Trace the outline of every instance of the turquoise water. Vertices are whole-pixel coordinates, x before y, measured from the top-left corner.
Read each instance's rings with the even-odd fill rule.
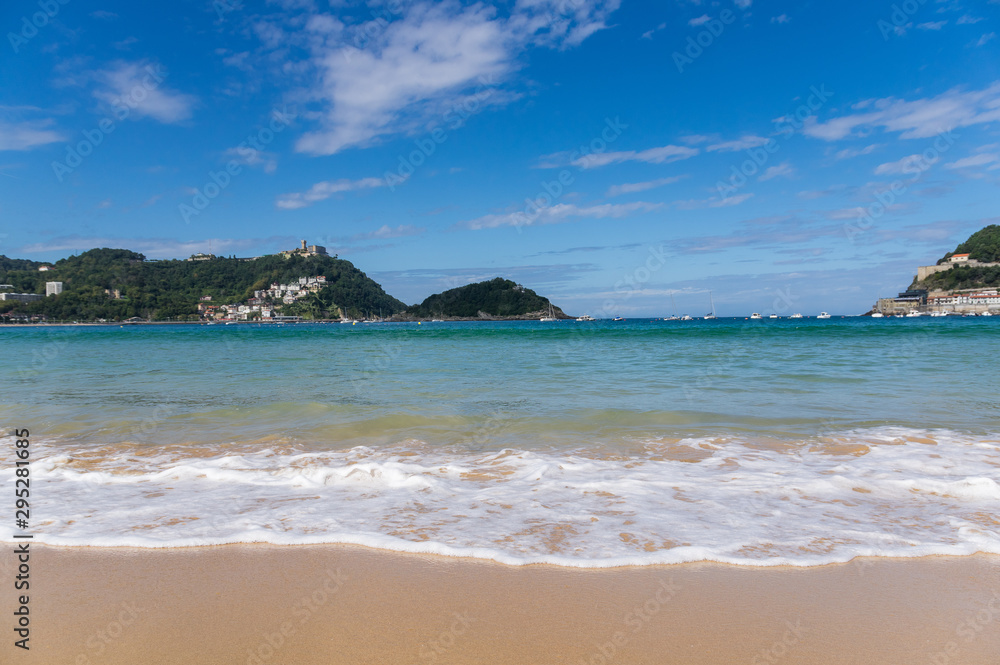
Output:
[[[898,553],[993,548],[996,527],[967,516],[999,506],[997,439],[1000,429],[1000,318],[673,321],[159,326],[6,327],[0,330],[7,387],[0,414],[7,428],[29,427],[42,457],[38,473],[50,483],[50,521],[41,529],[51,542],[106,544],[136,541],[138,528],[158,542],[177,544],[253,539],[277,542],[348,541],[404,549],[417,542],[486,556],[620,561],[639,550],[677,557],[739,559],[751,543],[772,542],[771,559],[814,561],[815,548],[791,545],[797,532],[814,539],[840,533],[839,558],[886,545],[845,524],[888,514],[880,532],[903,519],[929,520],[913,533],[893,535],[913,542]],[[55,499],[70,501],[81,486],[93,501],[155,507],[144,524],[80,526]],[[170,524],[172,506],[184,506],[195,521],[211,505],[224,507],[236,487],[261,491],[258,511],[244,506],[194,533]],[[929,508],[890,483],[898,481],[942,496],[934,483],[967,483],[968,498],[953,487],[943,493],[955,502]],[[636,519],[610,518],[609,507],[590,506],[595,522],[575,522],[574,511],[596,496],[625,508]],[[787,533],[767,518],[789,495],[800,504]],[[841,488],[850,500],[870,503],[827,523]],[[748,507],[748,526],[726,524],[727,500]],[[148,485],[185,486],[183,501],[161,488],[164,499],[146,499]],[[813,497],[831,476],[850,478],[849,487],[829,489],[830,500]],[[567,522],[577,535],[554,542],[539,533]],[[322,503],[301,511],[278,507],[308,495]],[[699,505],[685,514],[656,518],[656,511],[673,511],[682,501]],[[535,491],[552,510],[517,502]],[[502,506],[493,517],[476,513],[484,504]],[[357,512],[359,522],[344,523],[343,511]],[[368,484],[352,486],[363,466]],[[947,446],[954,458],[935,467]],[[884,488],[872,478],[890,472]],[[417,503],[441,518],[426,518]],[[851,483],[874,484],[864,493]]]
[[[525,448],[598,443],[612,445],[630,435],[682,436],[740,432],[795,438],[836,430],[889,425],[988,433],[1000,424],[1000,376],[992,362],[1000,353],[1000,319],[874,320],[857,318],[832,320],[560,322],[381,324],[342,324],[8,328],[0,330],[10,391],[3,416],[28,418],[62,434],[125,440],[124,433],[148,420],[171,419],[171,433],[157,432],[173,441],[251,437],[279,429],[304,441],[334,446],[389,442],[403,433],[424,437],[432,444],[480,446],[483,436],[472,436],[475,428],[492,423],[493,434]],[[504,434],[495,423],[499,417],[514,431]]]

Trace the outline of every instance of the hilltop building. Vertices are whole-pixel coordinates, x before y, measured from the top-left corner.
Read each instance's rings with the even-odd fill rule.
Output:
[[[63,293],[63,282],[46,282],[46,297]]]
[[[291,250],[287,250],[280,252],[281,256],[288,258],[292,256],[329,256],[325,247],[317,245],[307,245],[307,240],[301,240],[301,247]]]

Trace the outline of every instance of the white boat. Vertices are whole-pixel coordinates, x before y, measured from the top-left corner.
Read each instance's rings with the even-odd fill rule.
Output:
[[[941,311],[935,311],[930,313],[930,316],[934,318],[945,317],[947,316],[947,312]]]
[[[922,316],[923,314],[919,312],[915,311],[911,311],[906,314],[906,318],[918,318]]]
[[[583,316],[577,318],[576,321],[581,322],[588,322],[595,321],[595,319],[588,314],[584,314]]]
[[[713,320],[717,318],[715,311],[714,303],[714,299],[711,290],[710,293],[711,313],[706,315],[704,318],[706,320]]]
[[[992,313],[988,311],[985,311],[980,314],[980,316],[986,317],[990,317],[994,315]]]
[[[694,318],[689,315],[683,315],[680,320],[685,321],[689,321],[694,320],[692,319]]]
[[[788,318],[793,319],[802,319],[803,315],[800,313],[794,313]]]
[[[618,316],[613,318],[613,321],[618,322],[620,322],[626,320],[622,317]]]
[[[825,311],[820,313],[817,317],[817,319],[830,319],[831,315]]]
[[[554,314],[551,304],[550,303],[548,310],[548,315],[540,318],[539,321],[544,322],[552,322],[557,320]]]
[[[772,319],[779,319],[780,317],[776,314],[772,314],[767,318]]]
[[[751,314],[750,319],[760,319],[764,318],[761,316],[761,314],[755,312]]]
[[[884,318],[884,315],[880,312],[873,312],[871,316],[873,318]]]

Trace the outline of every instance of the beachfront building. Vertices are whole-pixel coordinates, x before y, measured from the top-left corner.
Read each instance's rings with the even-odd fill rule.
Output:
[[[63,282],[46,282],[46,297],[63,293]]]
[[[958,313],[981,313],[985,311],[995,312],[1000,309],[1000,290],[978,290],[974,289],[936,295],[928,298],[928,306],[935,311],[952,311]]]

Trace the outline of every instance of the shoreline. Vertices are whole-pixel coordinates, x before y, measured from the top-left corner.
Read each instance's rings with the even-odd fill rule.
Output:
[[[710,562],[597,569],[566,568],[549,564],[510,566],[490,561],[378,550],[356,545],[230,545],[168,549],[57,547],[32,543],[31,651],[18,650],[20,663],[293,663],[305,665],[368,662],[487,663],[778,663],[992,663],[1000,649],[1000,555],[900,559],[871,558],[807,568],[736,566]],[[14,591],[0,595],[0,611],[11,617]],[[12,577],[13,555],[0,556],[0,574]]]

